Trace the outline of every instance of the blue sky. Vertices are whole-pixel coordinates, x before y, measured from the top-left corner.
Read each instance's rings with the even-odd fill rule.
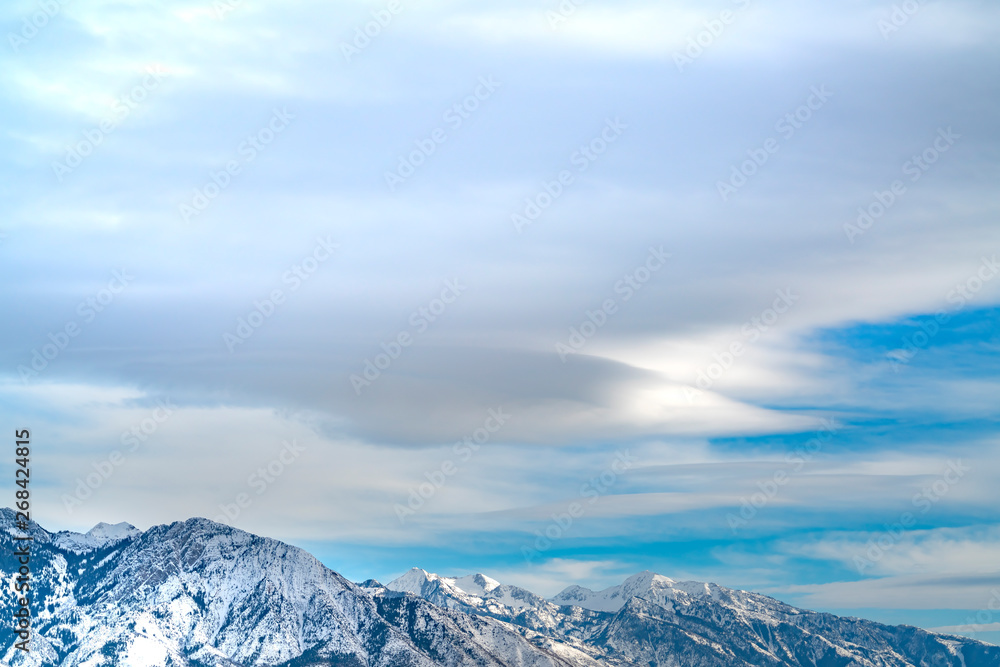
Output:
[[[424,2],[129,2],[61,3],[8,2],[0,65],[3,327],[0,337],[0,414],[7,425],[35,433],[35,513],[47,528],[85,530],[98,521],[151,525],[201,515],[302,545],[350,578],[390,578],[415,565],[450,575],[478,571],[550,596],[571,582],[601,588],[641,569],[761,591],[799,605],[932,627],[957,627],[989,606],[1000,585],[997,479],[998,149],[998,8],[989,2],[850,3],[734,2]],[[996,639],[1000,621],[992,611],[975,636]]]

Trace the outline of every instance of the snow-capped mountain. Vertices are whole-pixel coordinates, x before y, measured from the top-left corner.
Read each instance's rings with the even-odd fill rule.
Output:
[[[112,545],[123,540],[139,535],[142,532],[130,524],[122,522],[114,525],[101,522],[84,534],[67,531],[61,531],[53,535],[53,542],[60,548],[78,553],[89,551]]]
[[[442,609],[419,597],[405,594],[371,595],[297,548],[200,518],[159,526],[112,541],[92,540],[92,548],[84,548],[88,540],[49,533],[36,524],[31,524],[34,631],[30,654],[16,649],[12,622],[0,624],[0,664],[12,667],[25,665],[161,667],[233,667],[249,665],[387,667],[487,666],[528,665],[535,667],[593,667],[598,663],[561,646],[550,649],[530,641],[522,629],[488,618]],[[0,509],[0,561],[5,582],[16,576],[13,538],[13,511]],[[12,620],[15,601],[11,594],[0,597],[0,616]]]
[[[473,578],[448,578],[414,569],[389,584],[386,588],[419,594],[442,607],[484,614],[527,628],[573,647],[607,665],[636,665],[655,667],[849,667],[1000,666],[1000,648],[960,637],[938,635],[910,626],[887,626],[864,620],[802,610],[763,595],[730,589],[710,583],[678,581],[647,571],[631,576],[621,584],[598,592],[572,585],[548,601],[482,575],[474,575],[492,583],[482,596],[461,588],[458,582]],[[522,591],[517,600],[531,600],[531,604],[514,607],[502,603],[510,590]]]
[[[581,640],[599,619],[599,614],[582,608],[564,608],[522,588],[501,584],[481,573],[460,578],[441,577],[414,567],[402,576],[386,585],[386,590],[417,595],[441,607],[499,619],[570,644],[575,648],[587,651]]]
[[[894,627],[795,609],[770,598],[709,584],[679,582],[645,571],[617,586],[598,592],[572,586],[551,600],[480,574],[453,578],[414,569],[385,586],[372,579],[357,586],[297,548],[201,518],[140,530],[126,524],[100,524],[86,534],[51,533],[32,523],[33,635],[31,654],[15,649],[12,622],[0,624],[0,665],[75,667],[333,667],[521,667],[748,667],[752,666],[869,667],[998,667],[1000,647],[905,627]],[[15,576],[13,512],[0,508],[0,573],[9,586]],[[11,620],[16,602],[11,594],[0,596],[0,616]]]
[[[682,595],[695,596],[718,596],[720,589],[717,585],[698,582],[678,582],[666,577],[645,570],[629,578],[620,585],[607,588],[598,593],[579,586],[570,586],[553,598],[552,602],[561,605],[571,605],[597,611],[618,611],[632,598],[639,597],[662,604],[669,600],[673,600]]]
[[[401,577],[393,581],[386,586],[389,590],[415,594],[447,608],[459,608],[467,606],[484,611],[494,611],[505,615],[511,611],[527,609],[540,609],[548,606],[546,600],[526,590],[515,586],[505,585],[483,574],[476,574],[458,578],[448,578],[428,573],[418,568],[413,568]]]

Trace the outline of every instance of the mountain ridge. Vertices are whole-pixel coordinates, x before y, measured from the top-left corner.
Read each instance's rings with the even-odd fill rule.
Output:
[[[800,610],[765,596],[699,582],[680,582],[646,570],[600,592],[572,585],[549,600],[480,573],[449,578],[415,568],[385,585],[373,580],[355,585],[302,549],[199,517],[139,530],[128,524],[100,524],[87,533],[49,532],[32,522],[35,632],[31,655],[12,648],[14,633],[9,624],[0,628],[0,662],[12,666],[98,667],[105,664],[132,667],[333,667],[529,666],[534,667],[763,667],[912,667],[918,665],[985,667],[1000,666],[1000,648],[965,638]],[[14,512],[0,508],[0,567],[7,578],[17,569],[12,559]],[[11,619],[12,598],[0,597],[0,613]]]

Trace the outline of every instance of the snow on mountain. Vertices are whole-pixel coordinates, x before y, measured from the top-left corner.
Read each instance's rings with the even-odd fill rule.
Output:
[[[679,581],[647,571],[631,576],[621,584],[597,592],[574,585],[547,601],[535,597],[534,604],[513,610],[499,603],[498,594],[505,586],[494,587],[484,596],[472,596],[456,588],[454,579],[416,570],[388,585],[406,588],[444,607],[493,616],[546,635],[552,640],[585,653],[604,665],[655,667],[881,667],[1000,667],[1000,648],[963,638],[943,636],[907,626],[886,626],[872,622],[797,609],[767,596],[725,588],[711,583]]]
[[[356,586],[300,549],[203,519],[192,519],[139,531],[126,524],[100,524],[86,534],[49,532],[30,524],[34,637],[30,655],[15,649],[12,624],[0,624],[0,664],[9,667],[511,667],[999,667],[1000,647],[905,626],[891,626],[797,609],[769,597],[698,582],[680,582],[646,571],[599,592],[570,586],[551,601],[480,574],[447,578],[415,568],[385,587],[373,579]],[[0,577],[7,586],[17,575],[12,510],[0,508]],[[13,618],[15,599],[0,595],[0,617]]]
[[[43,543],[51,543],[61,549],[79,554],[104,548],[139,535],[142,532],[130,524],[123,522],[116,524],[98,523],[85,534],[69,531],[60,531],[56,533],[50,533],[41,528],[33,521],[29,521],[28,531],[34,540]],[[0,508],[0,531],[9,535],[24,535],[24,529],[15,526],[16,513],[8,508]]]
[[[68,531],[61,531],[53,535],[53,542],[61,548],[80,554],[102,548],[141,534],[139,530],[130,524],[123,522],[114,525],[100,522],[84,534]]]
[[[385,588],[381,583],[374,579],[369,579],[356,585],[367,593],[374,593],[381,590]]]
[[[398,578],[387,584],[386,588],[399,592],[406,592],[426,598],[431,595],[439,588],[444,587],[451,589],[455,589],[452,579],[433,575],[421,569],[414,567]]]
[[[719,587],[713,584],[689,581],[679,582],[664,576],[647,571],[643,571],[626,579],[622,584],[610,587],[598,592],[575,585],[568,587],[550,600],[557,605],[571,605],[591,610],[612,612],[620,610],[632,597],[641,597],[654,601],[663,601],[676,599],[677,595],[707,596],[711,597],[718,592]]]
[[[484,596],[501,585],[500,582],[479,573],[459,578],[453,580],[453,584],[461,590],[471,595]]]
[[[581,654],[572,660],[532,642],[525,631],[498,621],[442,609],[419,597],[384,590],[373,596],[327,568],[301,549],[203,519],[190,519],[135,534],[126,528],[100,528],[86,543],[89,547],[110,537],[116,540],[83,552],[76,550],[79,540],[61,540],[33,524],[32,566],[35,631],[30,654],[16,649],[11,623],[0,625],[0,664],[9,667],[94,667],[113,665],[126,667],[281,666],[423,667],[477,665],[496,667],[515,664],[536,667],[594,667],[595,663]],[[0,573],[7,582],[17,571],[12,535],[0,531]],[[0,617],[13,618],[14,596],[0,596]],[[0,510],[0,523],[12,521],[10,510]]]
[[[485,575],[479,573],[458,578],[442,576],[430,573],[418,568],[414,568],[385,586],[392,591],[412,593],[448,608],[460,608],[464,606],[486,611],[493,607],[502,616],[507,616],[511,610],[546,607],[546,601],[527,590],[503,584]]]

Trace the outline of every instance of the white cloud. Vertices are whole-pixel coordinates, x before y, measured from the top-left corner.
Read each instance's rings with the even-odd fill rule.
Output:
[[[769,593],[773,595],[787,593],[796,594],[796,604],[806,608],[858,609],[862,608],[927,609],[984,609],[1000,585],[1000,573],[994,571],[984,573],[970,572],[964,575],[943,576],[939,575],[911,575],[859,581],[788,586],[770,589]]]
[[[547,598],[552,597],[571,585],[580,585],[598,590],[620,583],[634,572],[628,571],[626,566],[614,560],[578,560],[554,558],[534,566],[517,569],[492,570],[489,574],[502,583],[515,585]]]
[[[53,447],[39,459],[53,483],[37,506],[58,528],[121,519],[142,525],[219,512],[292,437],[309,449],[243,513],[238,526],[283,538],[354,539],[375,544],[438,544],[448,535],[520,530],[562,506],[617,446],[634,448],[641,463],[582,521],[581,535],[622,535],[658,515],[678,522],[733,506],[782,465],[780,445],[757,446],[752,436],[810,433],[820,414],[887,416],[899,408],[968,421],[991,415],[995,382],[900,374],[895,392],[871,388],[888,377],[884,359],[856,363],[824,352],[816,335],[860,322],[880,323],[948,307],[948,291],[977,271],[984,250],[1000,246],[990,147],[995,145],[989,88],[965,85],[993,56],[999,9],[989,3],[931,2],[886,41],[876,25],[891,9],[883,4],[752,3],[683,75],[674,68],[672,54],[730,3],[584,2],[566,22],[550,28],[544,13],[558,3],[519,2],[498,7],[444,0],[406,7],[361,56],[347,64],[339,50],[379,2],[245,2],[220,20],[203,1],[170,5],[104,1],[72,4],[17,56],[1,55],[0,85],[19,110],[7,125],[9,169],[2,180],[10,211],[4,261],[13,279],[4,305],[19,321],[1,333],[9,373],[113,266],[137,267],[137,285],[47,369],[43,384],[2,389],[10,417],[33,416]],[[772,530],[796,529],[818,510],[837,519],[897,513],[951,456],[975,457],[977,470],[934,508],[939,520],[989,510],[996,457],[976,434],[960,443],[846,431],[768,504],[755,525]],[[993,535],[912,534],[870,570],[889,578],[986,571],[997,555]],[[320,233],[334,233],[344,251],[235,356],[219,340]],[[181,225],[175,206],[222,164],[275,104],[295,106],[295,131],[245,172],[194,225]],[[610,113],[627,118],[629,132],[522,236],[512,231],[509,215],[559,169]],[[675,254],[668,267],[577,355],[562,364],[552,350],[654,242]],[[168,82],[62,187],[49,172],[51,162],[156,63],[169,70]],[[836,95],[731,202],[720,202],[714,186],[814,84],[828,81]],[[470,293],[359,398],[347,380],[454,274],[470,282]],[[964,139],[853,246],[841,228],[875,188],[884,188],[943,125],[954,124]],[[387,193],[382,173],[430,132],[479,75],[495,73],[505,82],[495,98],[436,151],[405,189]],[[392,509],[497,405],[514,415],[501,433],[402,530]],[[71,518],[58,499],[117,446],[123,431],[148,418],[150,398],[183,395],[185,405]],[[845,563],[869,536],[858,533],[789,548],[796,555]],[[801,299],[754,343],[740,329],[790,287]],[[747,350],[700,395],[685,391],[736,341]],[[546,581],[609,577],[613,562],[562,565]],[[998,303],[1000,280],[985,285],[972,306]],[[34,2],[5,6],[15,25]],[[733,438],[739,453],[706,444],[713,437]],[[848,597],[858,587],[810,592]],[[729,531],[699,519],[698,531]]]
[[[864,574],[868,576],[940,576],[959,577],[966,574],[995,571],[996,563],[1000,562],[1000,527],[944,528],[913,530],[899,522],[882,531],[851,533],[836,533],[797,546],[793,540],[785,545],[785,551],[820,559],[837,561],[854,569],[857,558],[866,562]],[[911,508],[911,514],[919,514],[918,510]]]

